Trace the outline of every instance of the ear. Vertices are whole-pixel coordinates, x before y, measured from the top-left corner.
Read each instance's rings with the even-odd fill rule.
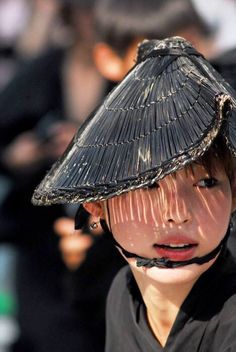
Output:
[[[233,213],[236,209],[236,170],[234,170],[234,173],[231,181],[231,185],[232,199],[232,211]]]
[[[93,50],[93,55],[95,64],[99,72],[107,79],[113,81],[119,81],[123,78],[124,74],[123,69],[123,60],[119,56],[108,44],[102,42],[96,44]]]
[[[88,212],[92,215],[96,217],[104,219],[104,208],[101,202],[92,202],[88,203],[84,203],[83,206],[87,212]]]

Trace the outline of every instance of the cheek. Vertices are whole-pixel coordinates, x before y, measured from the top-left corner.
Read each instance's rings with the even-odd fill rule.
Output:
[[[223,238],[227,230],[231,213],[231,209],[232,203],[230,186],[229,188],[227,185],[220,190],[213,193],[200,197],[196,206],[195,211],[195,218],[198,225],[199,234],[203,237],[207,237],[212,243],[216,243]]]
[[[147,190],[139,190],[116,197],[109,200],[110,223],[114,237],[120,244],[133,247],[133,241],[138,247],[140,242],[150,234],[155,237],[159,234],[160,215],[158,210],[160,207],[160,200],[156,192],[151,192]]]

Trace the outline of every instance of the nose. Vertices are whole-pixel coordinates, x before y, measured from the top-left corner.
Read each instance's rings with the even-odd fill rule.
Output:
[[[178,216],[172,215],[171,215],[166,219],[168,223],[170,223],[171,225],[171,223],[179,225],[189,222],[190,218],[189,220],[189,217],[185,216],[187,217],[184,217],[178,214]]]
[[[169,224],[173,224],[180,225],[185,224],[191,221],[192,217],[190,200],[187,194],[182,192],[179,189],[173,188],[169,194],[165,196],[166,200],[165,210],[163,213],[164,222]]]
[[[181,201],[182,204],[178,204],[181,202],[174,201],[175,204],[169,204],[168,208],[164,215],[164,221],[170,224],[172,223],[175,224],[179,225],[190,222],[191,218],[190,212],[187,208],[185,204]]]

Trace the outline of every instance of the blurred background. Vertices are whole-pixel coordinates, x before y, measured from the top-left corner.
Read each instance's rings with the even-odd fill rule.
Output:
[[[77,206],[55,206],[51,208],[39,208],[31,206],[30,199],[34,188],[52,164],[63,152],[77,129],[110,89],[124,76],[135,62],[136,44],[145,38],[161,39],[167,36],[180,35],[191,41],[198,50],[202,52],[232,85],[236,88],[236,0],[230,0],[115,0],[0,0],[0,298],[0,352],[24,352],[103,351],[105,330],[104,322],[105,298],[113,277],[119,268],[124,264],[113,249],[111,241],[107,239],[99,225],[95,228],[90,227],[91,220],[87,213],[78,212],[82,228],[74,232],[73,219],[77,211]],[[233,240],[230,245],[235,252]]]

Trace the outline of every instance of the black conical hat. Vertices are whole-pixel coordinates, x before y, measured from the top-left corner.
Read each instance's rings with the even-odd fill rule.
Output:
[[[152,183],[168,174],[177,170],[200,157],[209,147],[219,132],[222,132],[231,150],[235,153],[236,147],[236,114],[235,93],[231,88],[203,57],[184,38],[172,37],[161,41],[157,40],[145,41],[139,46],[137,63],[124,79],[106,98],[103,103],[88,119],[76,134],[63,156],[58,160],[35,191],[33,198],[34,204],[45,204],[77,202],[78,203],[105,199]]]

